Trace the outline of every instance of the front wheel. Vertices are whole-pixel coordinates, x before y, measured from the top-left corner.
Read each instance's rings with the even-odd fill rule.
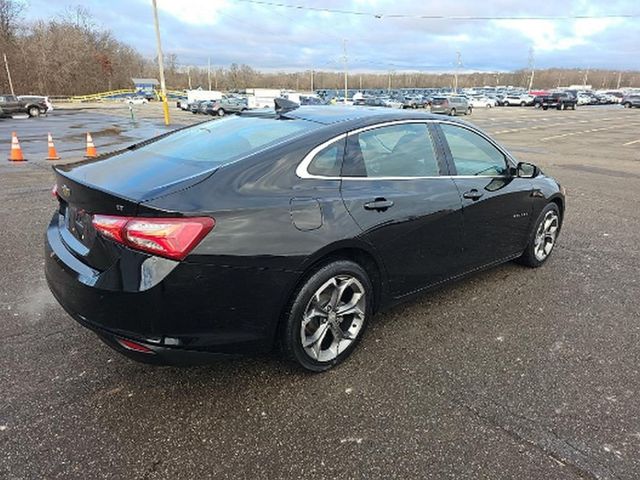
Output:
[[[465,114],[467,115],[471,115],[472,113],[472,107],[468,107],[468,108]]]
[[[549,203],[541,212],[535,225],[532,235],[526,248],[519,260],[522,264],[535,268],[540,266],[547,260],[555,246],[561,225],[560,215],[558,207],[555,203]]]
[[[365,270],[357,264],[347,260],[336,260],[322,267],[309,276],[294,297],[291,307],[285,317],[281,340],[284,355],[307,370],[315,372],[325,371],[340,363],[349,356],[362,336],[369,318],[372,314],[373,287]]]
[[[627,108],[631,108],[632,106],[632,104],[628,102],[626,103],[624,103],[624,107]]]

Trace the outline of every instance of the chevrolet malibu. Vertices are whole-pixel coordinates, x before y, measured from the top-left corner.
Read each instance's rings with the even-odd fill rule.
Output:
[[[57,207],[46,233],[46,277],[53,295],[70,315],[119,352],[144,362],[187,365],[227,354],[265,352],[277,346],[288,359],[311,371],[323,371],[341,362],[354,350],[374,314],[460,276],[513,260],[535,268],[547,261],[556,243],[564,215],[565,199],[561,185],[532,164],[522,163],[484,133],[467,123],[415,111],[331,106],[296,107],[282,100],[273,111],[248,112],[175,131],[98,159],[55,167]]]

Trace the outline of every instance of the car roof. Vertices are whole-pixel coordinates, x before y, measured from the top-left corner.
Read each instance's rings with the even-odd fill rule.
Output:
[[[348,122],[360,122],[369,120],[376,121],[386,121],[408,119],[435,119],[440,117],[428,113],[397,109],[385,108],[373,108],[344,106],[329,105],[325,106],[303,106],[287,112],[283,115],[288,118],[305,120],[326,125]]]

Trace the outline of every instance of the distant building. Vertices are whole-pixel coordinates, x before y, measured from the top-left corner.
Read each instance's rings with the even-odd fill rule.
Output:
[[[133,83],[136,94],[144,96],[147,98],[155,98],[157,88],[159,84],[158,80],[151,78],[132,78]]]

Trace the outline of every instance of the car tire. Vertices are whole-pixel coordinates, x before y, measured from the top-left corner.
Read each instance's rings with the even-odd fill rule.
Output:
[[[291,303],[283,318],[281,341],[282,352],[287,359],[312,372],[323,372],[339,364],[349,356],[362,337],[373,311],[374,290],[366,271],[358,264],[348,260],[334,260],[318,268],[308,275],[294,295]],[[340,311],[341,306],[354,311],[340,320],[340,315],[335,314]],[[339,293],[339,297],[334,297],[334,293]]]
[[[545,206],[539,215],[530,234],[528,244],[521,257],[518,258],[518,262],[524,265],[534,268],[540,267],[549,257],[553,251],[556,244],[562,221],[559,209],[555,203],[551,202]]]
[[[34,106],[33,106],[28,109],[28,115],[35,118],[40,116],[40,110],[38,107]]]
[[[545,112],[548,108],[547,106],[543,106],[542,108]]]
[[[472,107],[468,107],[465,113],[465,115],[471,115],[472,113]]]
[[[526,101],[525,103],[524,101],[520,103],[521,108],[522,107],[525,107],[526,105]]]
[[[573,104],[571,107],[572,110],[576,110],[576,104]]]
[[[541,108],[541,104],[539,103],[535,103],[534,106],[534,108],[538,109]]]
[[[217,114],[219,117],[223,117],[226,113],[224,109],[223,108],[219,108],[217,112]]]
[[[449,113],[450,116],[455,116],[456,114],[456,109],[454,108],[452,108]]]
[[[629,102],[627,102],[623,104],[624,108],[631,108],[632,106],[633,105]]]

